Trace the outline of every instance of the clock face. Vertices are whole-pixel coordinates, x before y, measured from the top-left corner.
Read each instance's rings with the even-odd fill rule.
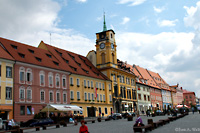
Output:
[[[101,43],[100,46],[101,49],[104,49],[105,48],[105,44],[103,43]]]
[[[112,42],[111,47],[113,50],[114,48],[114,44]]]

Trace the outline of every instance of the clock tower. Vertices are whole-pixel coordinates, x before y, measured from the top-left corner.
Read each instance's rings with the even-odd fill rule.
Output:
[[[108,30],[107,29],[105,19],[105,15],[104,13],[104,18],[103,31],[98,33],[96,33],[96,60],[97,58],[96,63],[97,68],[102,69],[100,68],[111,67],[117,68],[117,59],[116,48],[117,46],[115,40],[115,33],[112,29]]]

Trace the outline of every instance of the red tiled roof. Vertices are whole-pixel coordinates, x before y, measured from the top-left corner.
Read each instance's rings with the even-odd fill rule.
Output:
[[[10,54],[14,60],[21,62],[32,64],[36,65],[41,66],[52,68],[60,70],[67,70],[64,68],[66,67],[61,64],[60,63],[51,53],[46,50],[41,49],[36,47],[31,46],[18,42],[6,39],[0,37],[0,41],[2,44]],[[51,57],[51,58],[49,57],[50,55]]]
[[[0,46],[0,58],[11,60],[15,60],[11,57],[13,56],[8,55],[10,54],[6,52],[2,46]]]
[[[59,61],[64,67],[65,65],[65,70],[66,70],[74,74],[82,75],[87,76],[104,80],[109,80],[109,78],[100,72],[87,58],[83,56],[69,51],[52,46],[47,44],[43,42],[40,43],[42,43],[46,46],[50,53],[54,55]]]
[[[183,89],[183,93],[187,94],[188,93],[194,93],[194,94],[196,93]]]

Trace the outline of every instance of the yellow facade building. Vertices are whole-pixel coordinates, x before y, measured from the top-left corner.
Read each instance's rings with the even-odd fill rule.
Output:
[[[113,102],[114,112],[121,113],[129,112],[133,112],[137,110],[137,95],[135,80],[136,77],[132,71],[122,62],[117,59],[117,47],[115,39],[115,32],[112,30],[107,30],[105,22],[105,15],[104,18],[104,24],[103,31],[98,33],[96,33],[96,51],[93,50],[88,53],[87,57],[98,69],[99,70],[111,80],[112,80],[112,92]]]
[[[13,70],[14,59],[1,47],[0,48],[0,118],[2,118],[4,120],[9,119],[13,119],[13,74],[14,76],[13,72],[14,68]]]

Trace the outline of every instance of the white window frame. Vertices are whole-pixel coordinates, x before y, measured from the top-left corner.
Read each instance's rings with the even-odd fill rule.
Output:
[[[103,101],[105,102],[106,101],[105,98],[105,94],[103,94]]]
[[[32,91],[31,87],[28,87],[26,91],[27,92],[27,96],[27,100],[32,100]],[[29,98],[28,95],[28,91],[30,91],[31,95],[30,94],[30,99],[28,99]]]
[[[53,73],[52,72],[49,72],[49,74],[48,74],[48,84],[50,88],[53,88]],[[52,82],[52,85],[51,85],[51,82]],[[50,80],[51,77],[51,80]],[[51,82],[50,82],[51,81]]]
[[[44,71],[40,71],[39,75],[40,85],[41,86],[45,86],[45,72]],[[42,83],[41,76],[43,76],[43,85]]]
[[[51,103],[54,102],[54,93],[51,89],[51,91],[49,91],[49,100]],[[52,99],[51,101],[50,93],[52,93]]]
[[[87,87],[86,82],[86,80],[84,80],[84,87]]]
[[[67,103],[67,93],[65,92],[63,92],[63,103]],[[66,95],[66,101],[64,100],[65,98]],[[65,95],[65,96],[64,97],[64,95]]]
[[[62,102],[61,101],[60,91],[56,91],[56,101],[58,103]],[[57,94],[59,94],[59,98],[58,100],[58,95]]]
[[[12,78],[12,77],[13,71],[12,73],[13,69],[11,66],[6,66],[6,78]],[[8,67],[9,69],[7,69]],[[10,69],[10,68],[11,68],[12,69]],[[7,71],[8,70],[10,71]]]
[[[33,75],[31,67],[30,69],[29,67],[26,71],[26,82],[28,85],[32,85]],[[30,81],[28,81],[28,72],[30,75]]]
[[[96,88],[98,88],[98,82],[96,82]]]
[[[26,81],[25,76],[26,72],[25,74],[25,68],[24,67],[20,67],[19,69],[19,83],[21,84],[25,84],[25,79]],[[21,78],[21,74],[20,73],[23,72],[24,73],[23,77],[23,81],[20,80]]]
[[[12,87],[6,87],[6,92],[5,99],[8,100],[12,100]],[[7,90],[8,90],[8,91],[7,92]]]
[[[26,100],[25,99],[25,89],[22,85],[22,87],[20,87],[19,92],[19,99],[22,101]],[[23,92],[23,97],[21,97],[21,89]]]
[[[40,102],[45,102],[45,91],[44,90],[40,90]],[[42,97],[41,92],[44,92],[44,100],[42,100]]]
[[[70,85],[73,85],[73,77],[70,77]]]
[[[102,85],[102,89],[105,90],[105,86],[103,82]]]
[[[55,76],[55,86],[56,88],[60,88],[60,74],[57,73]],[[58,86],[57,84],[58,82]],[[57,99],[56,98],[56,100],[57,100]]]
[[[62,75],[62,84],[63,89],[66,89],[67,88],[67,84],[66,75]],[[64,83],[63,81],[64,79],[65,81]],[[65,82],[65,86],[64,85]]]
[[[112,102],[112,95],[109,95],[109,101]]]

